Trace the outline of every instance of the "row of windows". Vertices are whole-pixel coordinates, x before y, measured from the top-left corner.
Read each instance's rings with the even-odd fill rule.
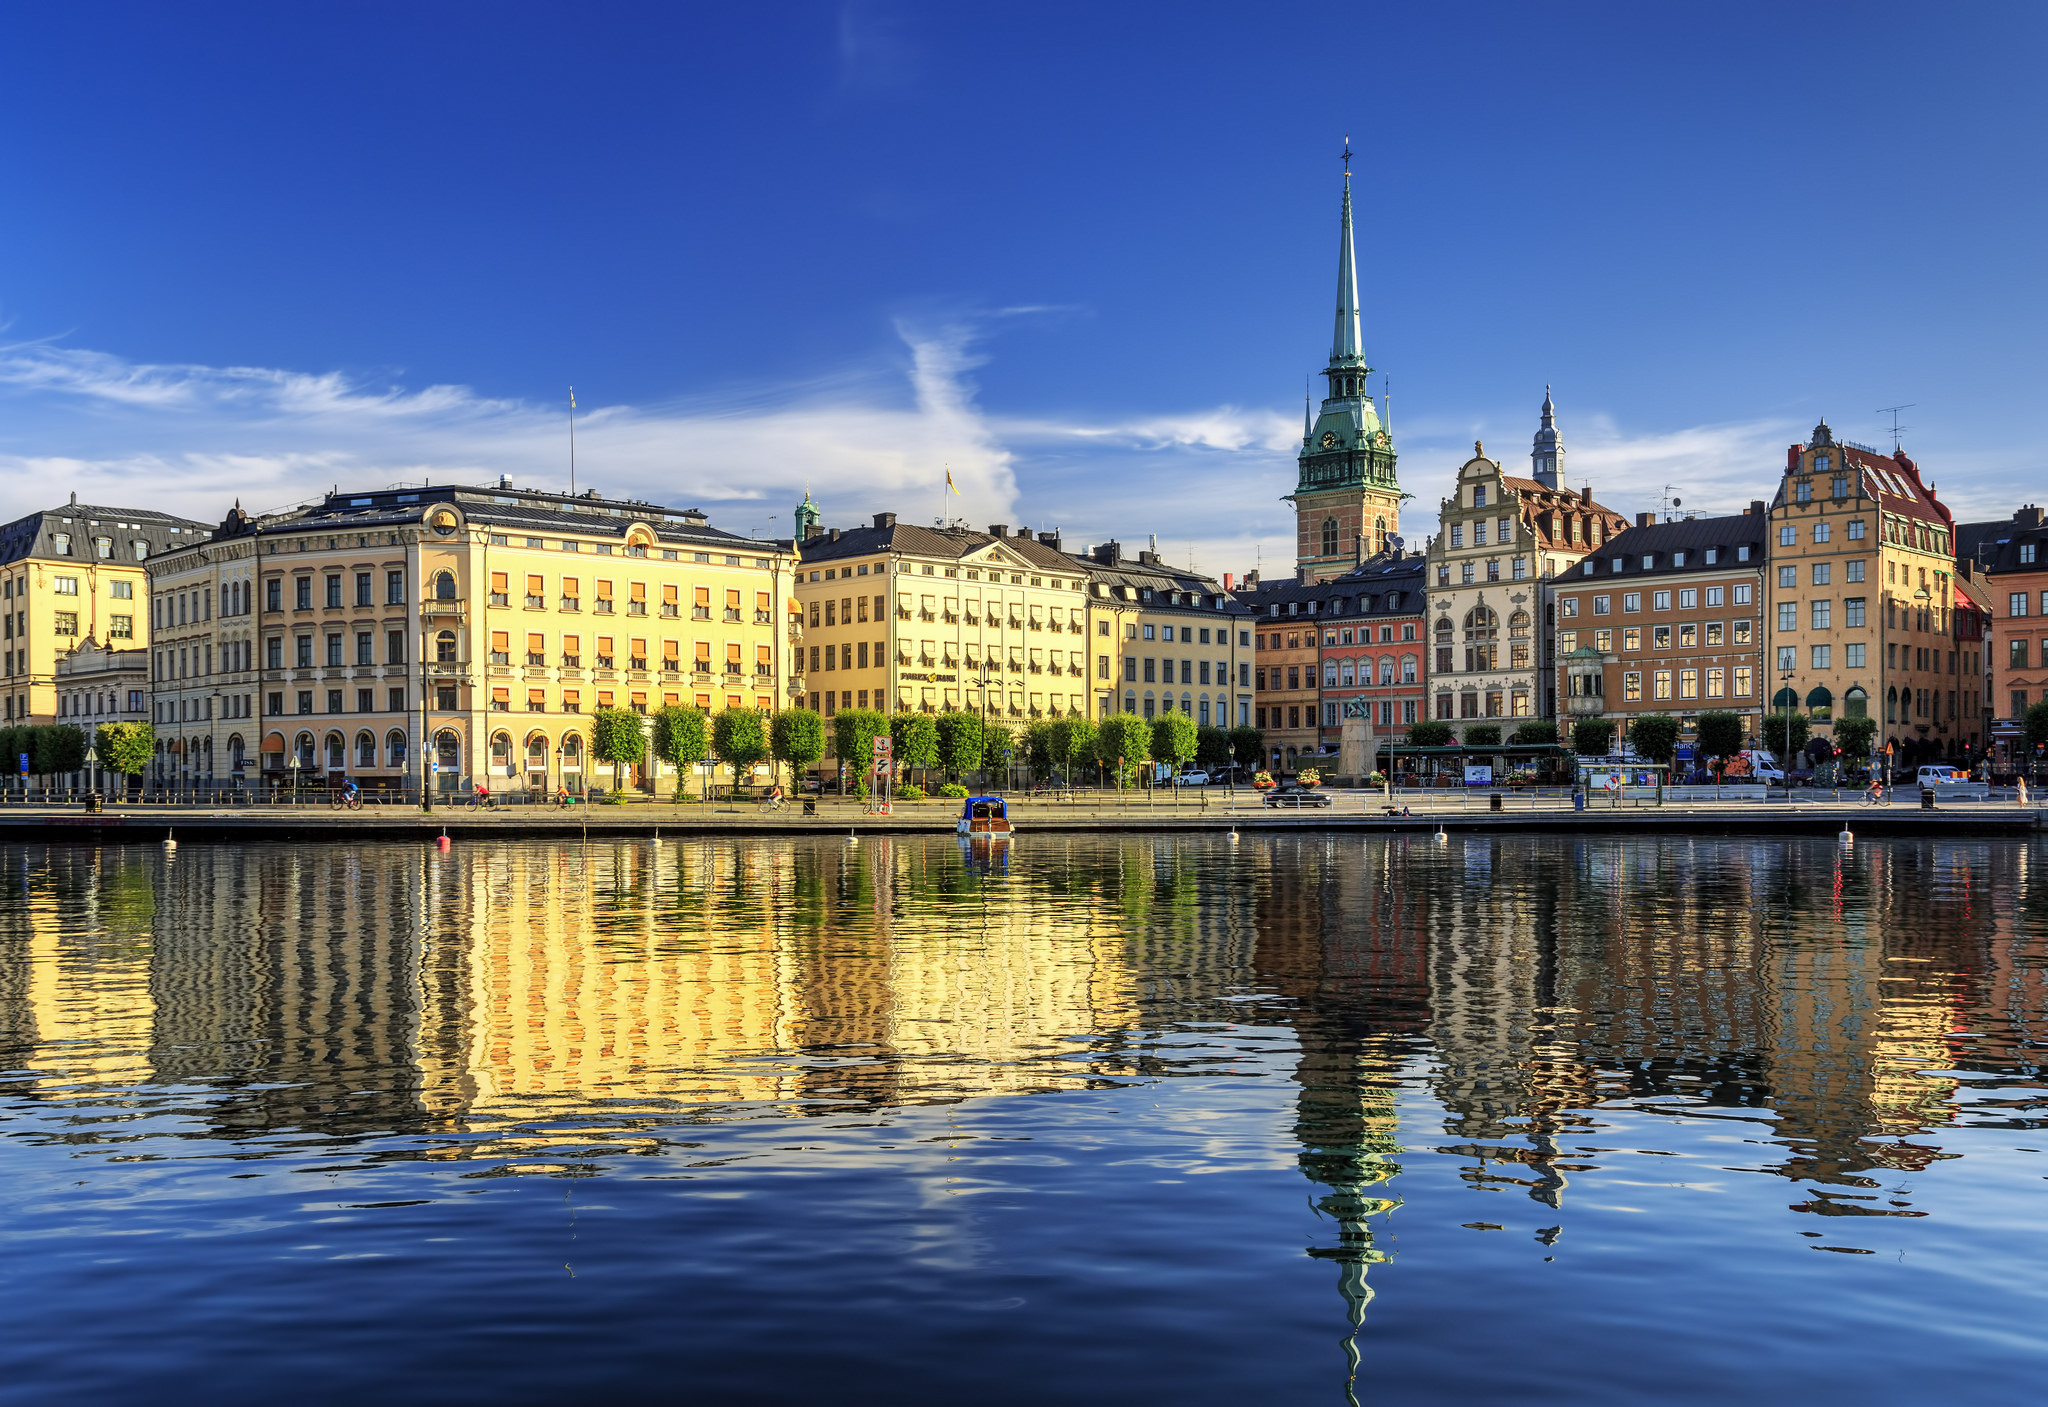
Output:
[[[1488,542],[1489,523],[1485,520],[1475,520],[1470,524],[1471,546],[1485,546]],[[1494,541],[1499,544],[1506,544],[1512,541],[1514,520],[1510,517],[1502,517],[1498,519]],[[1465,546],[1466,524],[1451,524],[1450,529],[1450,547],[1457,548]],[[1476,492],[1483,494],[1483,488]]]
[[[744,565],[738,555],[693,551],[689,560],[706,564],[719,563],[729,566]],[[648,558],[650,554],[648,543],[640,542],[625,544],[622,555],[633,558]],[[580,553],[586,545],[576,540],[557,538],[555,550],[569,553]],[[548,550],[547,540],[534,536],[524,536],[519,544],[527,549]],[[615,544],[600,542],[588,545],[593,554],[603,556],[614,554]],[[680,550],[671,548],[659,549],[659,560],[677,561],[682,559]],[[508,534],[493,534],[489,536],[490,546],[512,546]],[[770,558],[754,558],[753,564],[757,569],[772,570],[775,564]]]
[[[106,536],[96,536],[91,539],[92,555],[103,560],[112,560],[115,556],[116,548],[114,539]],[[69,557],[74,555],[73,534],[59,532],[52,535],[55,555]],[[134,561],[146,561],[151,553],[147,540],[131,540],[128,545]]]
[[[1738,583],[1726,588],[1718,585],[1699,588],[1656,589],[1649,593],[1651,610],[1661,612],[1675,609],[1719,608],[1726,604],[1749,605],[1754,601],[1753,584]],[[1622,613],[1640,613],[1643,608],[1644,593],[1639,591],[1620,593]],[[1589,597],[1591,614],[1596,616],[1612,614],[1613,594],[1596,594]],[[1560,614],[1567,619],[1579,616],[1581,597],[1562,595],[1559,599]],[[1861,580],[1860,570],[1854,579]]]
[[[1317,704],[1262,707],[1255,710],[1256,721],[1254,726],[1265,730],[1269,725],[1276,730],[1283,728],[1301,729],[1305,716],[1309,727],[1315,726]],[[1418,721],[1419,701],[1414,699],[1377,701],[1377,720],[1380,727],[1394,727],[1397,716],[1401,725],[1410,725]],[[1341,727],[1341,701],[1325,701],[1322,705],[1322,727]]]
[[[1156,707],[1154,698],[1148,693],[1141,699],[1134,693],[1126,693],[1123,710],[1127,713],[1140,713],[1147,718],[1156,717],[1156,711],[1175,712],[1175,700],[1169,695]],[[1210,726],[1212,721],[1211,702],[1207,697],[1196,699],[1184,695],[1179,701],[1179,712],[1195,720],[1198,726]],[[1230,707],[1228,699],[1218,698],[1214,705],[1214,726],[1230,726]],[[1249,722],[1250,705],[1242,703],[1238,705],[1239,724]]]
[[[1511,561],[1510,580],[1525,580],[1528,576],[1528,558],[1516,555]],[[1484,564],[1484,579],[1490,583],[1502,580],[1500,558],[1488,558]],[[1460,564],[1460,584],[1473,584],[1477,579],[1475,565],[1471,560]],[[1439,564],[1437,574],[1437,586],[1448,586],[1452,585],[1451,568],[1448,564]],[[1544,576],[1552,575],[1551,566],[1547,558],[1544,568]]]
[[[77,596],[79,592],[79,577],[66,575],[54,575],[52,579],[53,594],[64,596]],[[109,582],[109,594],[112,599],[133,599],[133,581],[117,578]],[[13,578],[6,583],[6,597],[11,598],[15,595]],[[25,580],[21,586],[20,594],[25,597],[28,591]]]
[[[2029,615],[2030,596],[2025,592],[2009,592],[2008,607],[2008,617],[2013,618],[2023,618]],[[2040,594],[2038,615],[2048,616],[2048,590],[2043,590]]]
[[[1828,643],[1809,646],[1810,668],[1814,670],[1828,670],[1833,668],[1832,659],[1833,646]],[[1865,645],[1861,643],[1844,644],[1844,668],[1859,669],[1866,667],[1867,654]],[[1780,646],[1777,650],[1778,669],[1782,672],[1797,669],[1797,646]]]
[[[1822,519],[1813,523],[1809,533],[1809,540],[1815,544],[1825,544],[1831,541],[1832,525],[1828,520]],[[1796,524],[1787,523],[1780,526],[1778,536],[1778,545],[1784,547],[1799,545],[1799,530]],[[1854,518],[1847,523],[1845,536],[1847,540],[1860,541],[1866,538],[1866,524],[1864,519]]]
[[[1732,622],[1686,623],[1649,627],[1651,648],[1660,650],[1675,648],[1686,650],[1701,648],[1749,647],[1753,640],[1753,622],[1745,619]],[[1615,629],[1599,628],[1585,633],[1591,647],[1603,653],[1613,653]],[[1624,627],[1620,631],[1623,651],[1637,651],[1643,648],[1645,627]],[[1579,648],[1581,631],[1564,629],[1557,635],[1557,654],[1568,655]]]
[[[1813,630],[1833,629],[1834,603],[1831,599],[1817,599],[1809,602],[1809,627]],[[1862,628],[1867,624],[1866,598],[1854,597],[1843,600],[1843,628]],[[1777,629],[1781,632],[1792,632],[1798,629],[1798,602],[1779,602],[1777,608]]]
[[[1317,633],[1312,629],[1306,632],[1263,633],[1258,636],[1258,649],[1317,648]],[[1374,627],[1367,626],[1355,628],[1327,629],[1321,633],[1321,645],[1328,647],[1373,643]],[[1377,640],[1384,643],[1392,643],[1396,637],[1396,627],[1390,623],[1377,626]],[[1403,622],[1399,628],[1399,640],[1415,641],[1418,628],[1416,622]]]
[[[134,636],[134,617],[129,614],[110,614],[107,618],[107,640],[132,640]],[[53,615],[53,634],[59,637],[74,638],[79,635],[79,614],[75,611],[55,611]],[[27,638],[28,634],[26,611],[0,617],[0,638]]]
[[[1531,702],[1528,690],[1517,689],[1512,691],[1491,690],[1483,692],[1468,689],[1455,697],[1456,718],[1531,717]],[[1435,695],[1435,717],[1440,720],[1453,719],[1454,696],[1448,690]]]
[[[559,658],[551,655],[545,633],[535,632],[525,635],[523,657],[516,662],[534,668],[556,663],[569,668],[581,667],[584,661],[581,634],[562,634]],[[660,656],[649,656],[649,639],[625,636],[624,668],[646,670],[651,658],[658,658],[661,669],[673,672],[680,670],[684,658],[679,639],[659,640]],[[619,668],[618,637],[599,635],[593,637],[595,668]],[[489,663],[502,666],[516,663],[511,654],[512,638],[509,632],[493,632],[490,637]],[[696,673],[710,672],[715,653],[712,641],[697,640],[689,658]],[[744,658],[744,645],[729,641],[723,646],[727,673],[739,672]],[[756,648],[756,673],[773,673],[773,647],[759,644]],[[339,636],[328,636],[330,656]],[[358,635],[359,653],[367,636]],[[453,639],[453,632],[442,632],[441,638]]]
[[[1675,698],[1683,700],[1751,697],[1754,687],[1753,670],[1748,666],[1738,666],[1731,669],[1717,667],[1655,670],[1651,672],[1651,697],[1658,702]],[[1644,675],[1642,671],[1625,671],[1622,676],[1624,702],[1639,702],[1643,700]]]
[[[1374,684],[1373,660],[1348,658],[1341,660],[1326,660],[1323,665],[1323,682],[1325,687],[1337,687]],[[1404,655],[1398,661],[1390,655],[1378,659],[1377,682],[1381,685],[1418,683],[1419,658],[1414,655]]]
[[[2032,667],[2032,642],[2026,639],[2020,638],[2008,641],[2008,667],[2014,669],[2026,669]],[[2039,643],[2039,660],[2042,668],[2048,669],[2048,638],[2043,638]]]

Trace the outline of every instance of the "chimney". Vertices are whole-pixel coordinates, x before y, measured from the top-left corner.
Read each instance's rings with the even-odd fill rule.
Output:
[[[1057,530],[1050,532],[1039,532],[1038,541],[1043,545],[1059,550],[1061,546],[1061,537],[1059,532]]]
[[[1008,526],[999,524],[991,524],[988,529],[989,535],[996,538],[1004,538],[1008,536]]]
[[[1798,470],[1804,447],[1796,443],[1788,446],[1787,465],[1787,472],[1790,473]]]
[[[1639,512],[1636,516],[1636,527],[1646,527],[1652,525],[1655,520],[1655,514],[1651,512]]]
[[[826,530],[825,534],[828,540],[835,542],[840,538],[841,532],[839,528],[832,528]]]
[[[1589,505],[1593,502],[1593,497],[1590,484],[1582,486],[1580,493],[1581,500]]]
[[[498,486],[502,490],[510,490],[513,486],[512,481],[509,475],[501,475]]]
[[[1143,565],[1155,565],[1159,562],[1156,550],[1140,550],[1138,561]]]
[[[1225,572],[1222,577],[1222,584],[1223,588],[1226,593],[1233,591],[1233,573]]]
[[[1027,526],[1019,526],[1015,531],[1014,536],[1029,541],[1032,537],[1032,532]]]
[[[1094,550],[1094,558],[1098,563],[1108,566],[1114,566],[1119,561],[1121,550],[1119,541],[1111,540],[1097,546]]]
[[[2043,522],[2043,509],[2037,505],[2025,505],[2015,512],[2014,521],[2016,527],[2032,529],[2041,527]]]
[[[1766,503],[1761,500],[1752,500],[1747,510],[1749,516],[1764,517],[1766,512]]]
[[[875,529],[881,530],[893,527],[897,516],[892,512],[878,512],[873,515],[873,525]]]

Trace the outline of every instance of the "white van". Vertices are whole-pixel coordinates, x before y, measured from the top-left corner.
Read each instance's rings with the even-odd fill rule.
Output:
[[[1916,775],[1916,782],[1924,789],[1971,784],[1973,779],[1967,771],[1944,765],[1929,764],[1918,767]]]
[[[1767,785],[1785,786],[1786,778],[1783,769],[1779,766],[1771,752],[1761,749],[1740,751],[1736,756],[1735,764],[1729,767],[1725,776],[1728,781],[1745,781]]]

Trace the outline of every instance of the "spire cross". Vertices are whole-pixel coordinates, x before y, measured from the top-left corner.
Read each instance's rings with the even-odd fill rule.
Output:
[[[1342,159],[1344,167],[1344,176],[1347,183],[1350,175],[1349,168],[1350,162],[1353,158],[1353,153],[1349,143],[1348,133],[1344,139],[1344,149],[1342,153]]]

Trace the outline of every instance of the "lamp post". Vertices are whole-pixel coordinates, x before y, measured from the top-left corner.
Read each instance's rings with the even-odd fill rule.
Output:
[[[298,783],[301,766],[298,752],[295,748],[290,755],[287,764],[291,782],[291,799],[293,806],[297,803]]]
[[[96,727],[95,732],[88,737],[88,743],[83,759],[86,775],[87,791],[97,793],[98,785],[95,773],[99,761],[95,746],[96,738]]]
[[[1781,694],[1785,695],[1785,708],[1786,726],[1782,734],[1786,756],[1778,759],[1779,769],[1783,778],[1784,790],[1788,804],[1791,800],[1790,755],[1791,751],[1790,720],[1796,697],[1790,685],[1795,672],[1787,671],[1781,675]]]

